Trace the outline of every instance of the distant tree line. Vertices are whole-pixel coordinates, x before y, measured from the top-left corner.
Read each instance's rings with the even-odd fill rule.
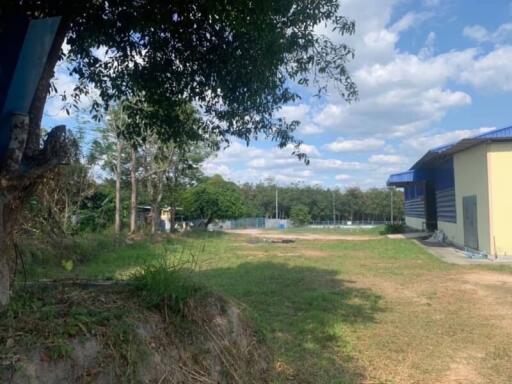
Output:
[[[240,186],[246,202],[247,208],[246,215],[262,217],[276,217],[276,188],[278,192],[278,218],[290,218],[292,212],[307,209],[307,213],[312,221],[327,221],[340,220],[361,221],[365,220],[388,221],[391,217],[391,192],[385,188],[372,188],[364,191],[357,187],[352,187],[342,190],[335,188],[327,188],[320,186],[310,186],[298,183],[285,186],[278,186],[270,180],[255,184],[244,184]],[[393,194],[394,220],[399,220],[403,218],[403,195],[401,191],[395,190]]]

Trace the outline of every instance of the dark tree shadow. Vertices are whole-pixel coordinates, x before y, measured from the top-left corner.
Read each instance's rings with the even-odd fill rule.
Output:
[[[274,354],[274,365],[278,382],[310,383],[356,383],[362,381],[365,375],[362,369],[351,356],[347,328],[355,325],[375,322],[377,313],[384,311],[381,305],[381,296],[368,289],[356,287],[353,281],[338,279],[336,271],[310,267],[294,266],[274,262],[252,263],[247,262],[231,268],[219,268],[197,272],[199,277],[213,288],[221,291],[238,301],[255,324],[263,333]]]

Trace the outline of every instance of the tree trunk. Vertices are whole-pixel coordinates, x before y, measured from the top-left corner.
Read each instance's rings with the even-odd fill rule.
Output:
[[[13,236],[19,215],[24,202],[32,193],[38,182],[56,166],[64,162],[68,156],[68,148],[67,144],[65,126],[57,126],[50,131],[41,149],[41,124],[44,108],[56,65],[60,57],[61,48],[65,40],[68,28],[68,22],[62,19],[48,55],[46,64],[36,89],[28,115],[13,114],[10,129],[10,139],[8,151],[5,157],[0,163],[0,309],[6,305],[9,299],[14,260],[14,241]]]
[[[170,208],[170,232],[174,232],[176,223],[176,208],[174,204],[172,204]]]
[[[7,227],[6,228],[7,223],[6,206],[7,202],[5,196],[0,197],[0,309],[4,307],[8,303],[10,292],[11,271],[9,265],[12,258],[12,248],[10,243],[9,245],[9,237]]]
[[[131,196],[130,219],[130,233],[136,232],[137,228],[137,189],[136,166],[136,154],[137,156],[136,148],[132,145],[131,154]]]
[[[151,208],[152,212],[151,229],[151,233],[154,234],[157,232],[157,228],[159,221],[160,217],[159,213],[159,209],[157,205],[155,204],[153,204]]]
[[[70,201],[68,193],[65,193],[65,205],[63,222],[63,226],[64,232],[67,232],[68,228],[69,216],[69,212],[70,208],[69,206],[70,204],[69,199]]]
[[[204,229],[208,229],[208,226],[213,222],[213,218],[212,217],[208,217],[206,220],[205,222],[204,220]]]
[[[117,147],[116,172],[116,176],[115,199],[115,233],[119,234],[121,231],[122,222],[121,224],[121,166],[122,146],[122,142],[120,138],[118,138]]]
[[[9,266],[13,264],[14,246],[13,235],[23,203],[32,193],[39,180],[57,165],[63,162],[68,152],[64,126],[57,126],[50,131],[42,149],[37,154],[37,163],[22,163],[23,154],[26,148],[29,128],[28,116],[23,114],[13,114],[11,118],[10,133],[10,141],[6,155],[0,166],[0,307],[5,305],[8,301],[10,292],[10,282],[13,271]]]

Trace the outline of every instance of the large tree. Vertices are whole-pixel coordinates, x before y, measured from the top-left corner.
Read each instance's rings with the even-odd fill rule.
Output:
[[[183,198],[184,209],[186,214],[189,218],[198,219],[202,220],[200,224],[206,228],[215,220],[235,219],[241,217],[245,212],[245,206],[242,192],[236,184],[226,181],[220,175],[216,175],[188,190]]]
[[[335,85],[342,96],[349,100],[356,97],[356,88],[344,66],[353,53],[347,45],[335,42],[317,33],[317,25],[328,24],[341,35],[354,32],[354,23],[341,16],[339,0],[239,0],[221,1],[199,0],[75,0],[3,0],[0,6],[1,15],[22,11],[32,18],[63,16],[29,112],[29,121],[13,125],[12,140],[16,139],[16,153],[22,154],[25,164],[46,165],[21,183],[7,163],[0,164],[0,194],[4,194],[8,183],[9,197],[0,201],[0,245],[7,250],[14,224],[12,219],[41,174],[60,161],[63,150],[51,150],[66,145],[62,128],[54,131],[44,152],[39,151],[42,115],[56,64],[64,55],[62,47],[66,40],[69,48],[65,56],[71,72],[80,79],[74,92],[67,99],[76,102],[80,95],[88,94],[94,87],[100,98],[91,105],[96,116],[111,103],[123,98],[142,97],[151,108],[140,108],[140,104],[135,104],[127,112],[130,119],[143,118],[154,123],[148,126],[159,136],[170,138],[176,143],[211,134],[227,140],[230,134],[248,141],[262,133],[282,147],[290,143],[297,143],[292,133],[299,122],[275,118],[274,111],[283,105],[299,99],[293,83],[317,87],[320,92],[326,90],[326,80]],[[198,129],[185,130],[178,125],[172,113],[163,113],[162,105],[175,105],[171,110],[178,110],[183,103],[197,103],[206,122]],[[0,305],[7,301],[9,289],[8,251],[0,255]],[[143,136],[146,128],[133,123],[126,134],[132,138]],[[18,141],[21,131],[27,139]],[[107,53],[99,55],[97,49],[102,49]]]
[[[130,156],[126,143],[122,136],[124,128],[127,124],[127,119],[124,113],[122,103],[112,107],[109,111],[106,119],[106,124],[98,129],[98,138],[93,141],[89,153],[89,161],[98,164],[102,169],[115,177],[115,220],[114,227],[115,233],[120,233],[122,225],[121,204],[121,186],[122,176],[126,171],[128,160]]]

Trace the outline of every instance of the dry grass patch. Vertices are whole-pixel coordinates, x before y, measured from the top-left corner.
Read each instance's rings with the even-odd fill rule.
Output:
[[[478,295],[478,289],[464,283],[465,277],[464,270],[436,275],[430,273],[405,285],[378,279],[358,280],[358,284],[367,284],[383,296],[386,309],[380,317],[379,321],[369,327],[359,328],[355,333],[354,343],[356,354],[365,364],[369,378],[375,382],[408,383],[508,383],[512,381],[510,366],[512,331],[511,323],[508,316],[507,322],[498,325],[495,320],[505,310],[496,308],[496,295]],[[496,351],[508,360],[496,360]],[[510,301],[505,305],[507,314],[512,308]]]

